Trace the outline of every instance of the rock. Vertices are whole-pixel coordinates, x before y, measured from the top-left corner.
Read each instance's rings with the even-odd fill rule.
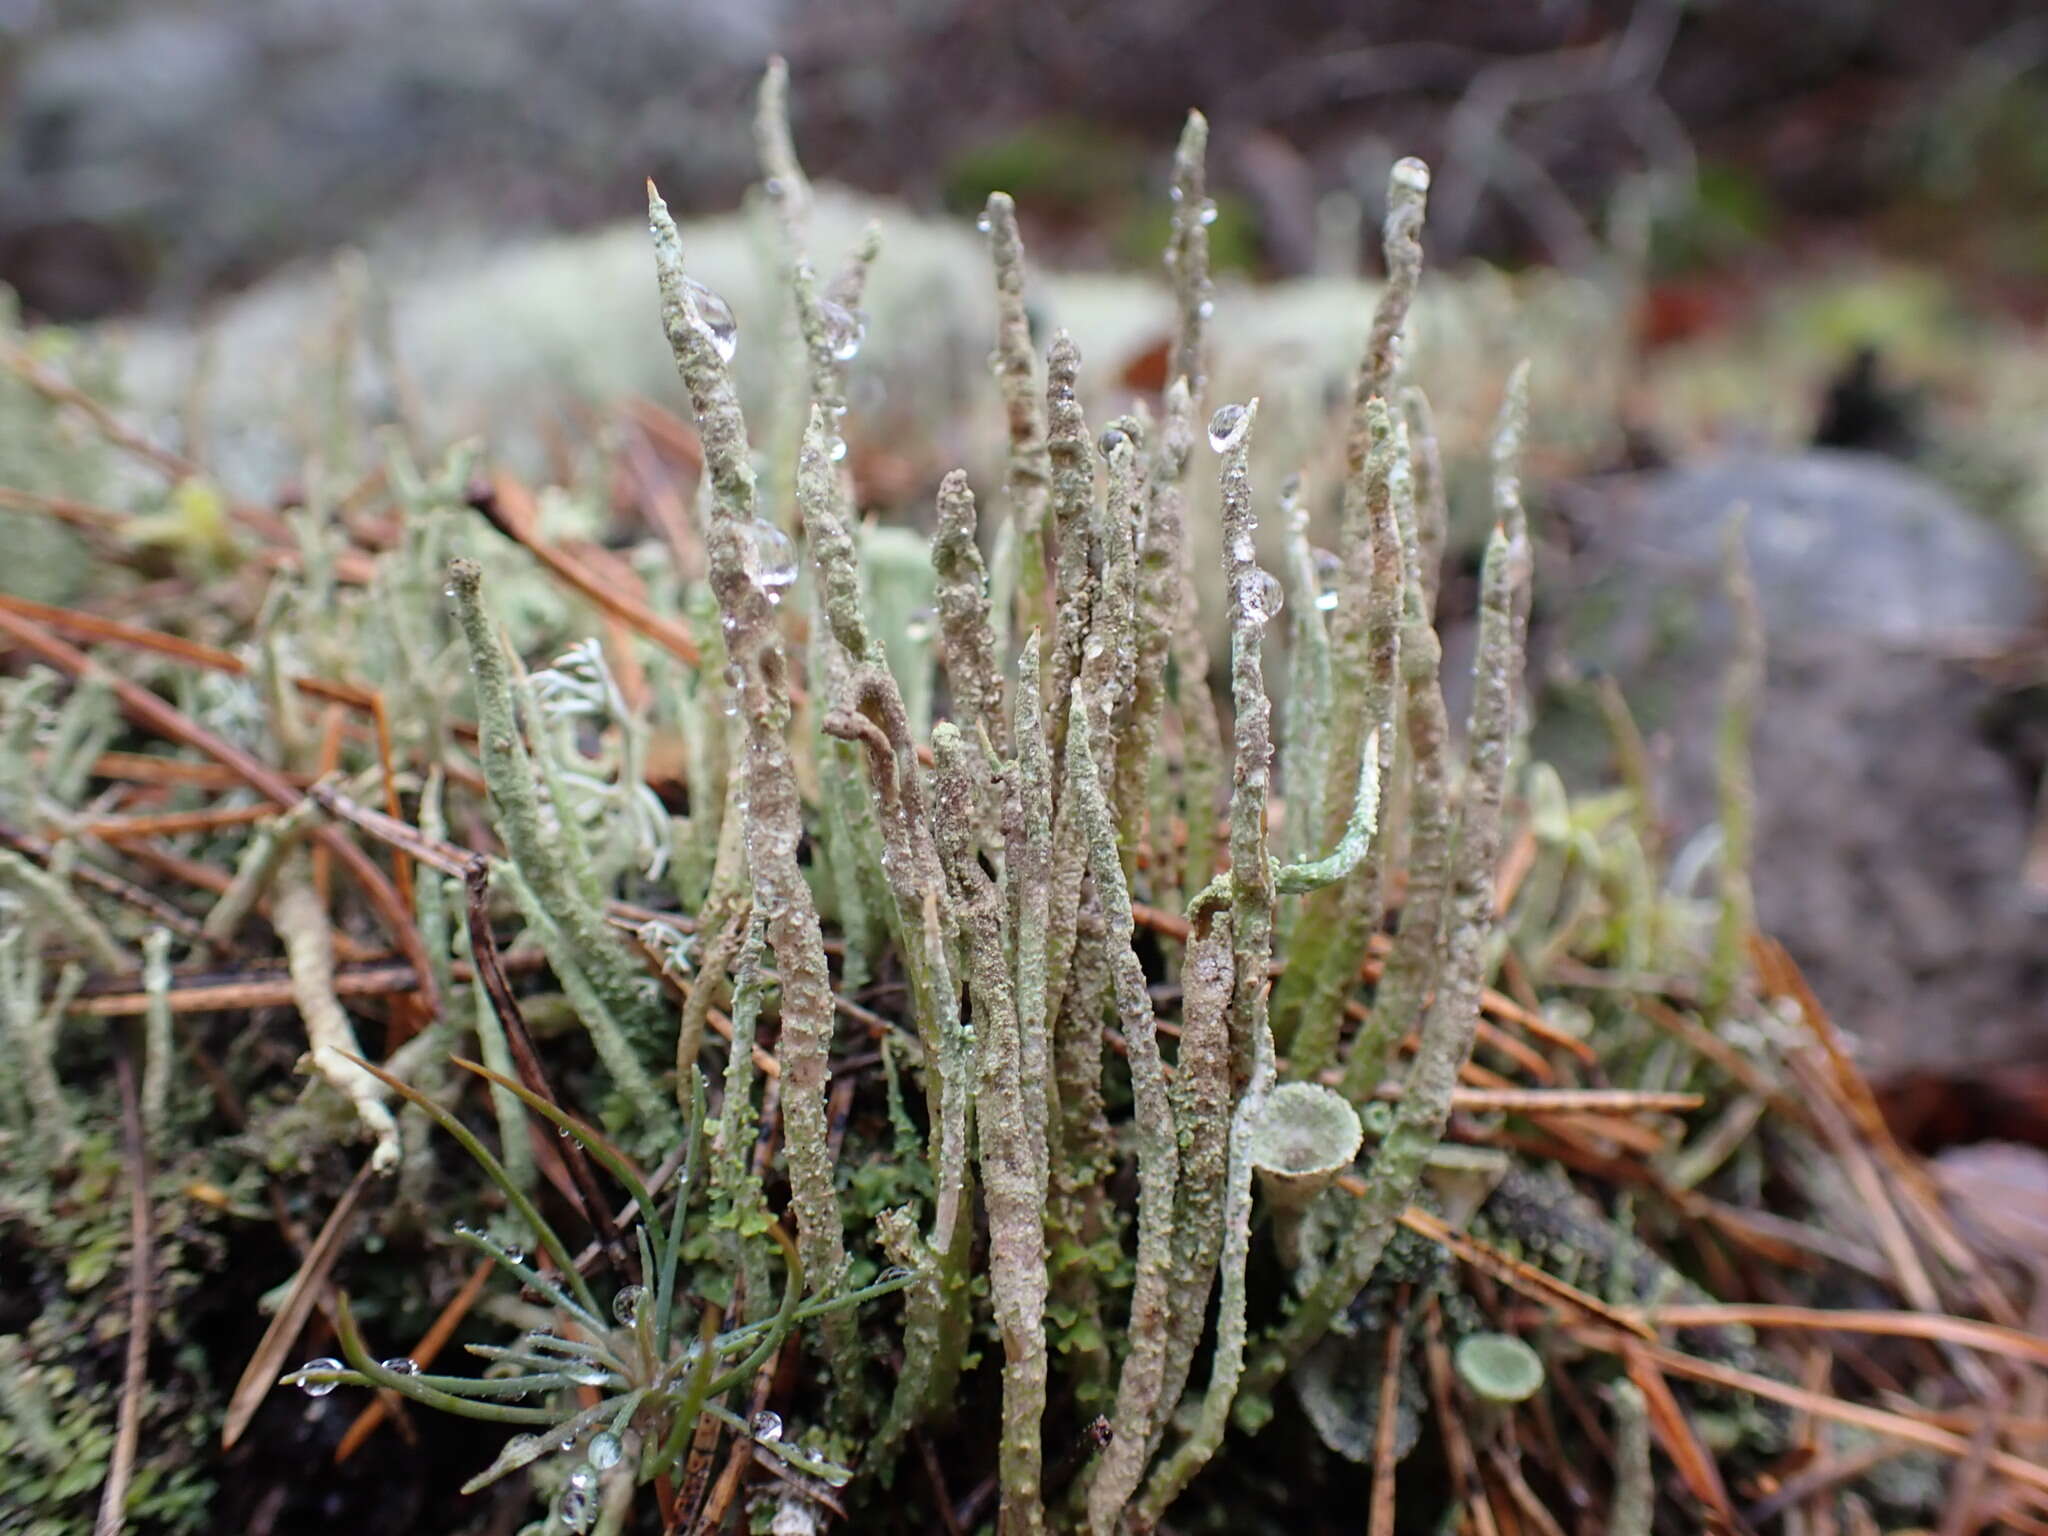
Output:
[[[2025,556],[1933,482],[1889,459],[1822,450],[1788,458],[1741,458],[1578,490],[1566,510],[1584,536],[1551,639],[1567,668],[1600,667],[1617,676],[1643,728],[1668,751],[1665,814],[1681,840],[1715,819],[1714,738],[1731,635],[1720,570],[1727,525],[1746,506],[1745,542],[1767,627],[1767,686],[1753,737],[1757,804],[1754,882],[1761,926],[1784,942],[1880,1073],[2048,1056],[2048,990],[2041,985],[2048,917],[2030,901],[2022,878],[2033,796],[2024,775],[1988,741],[1983,725],[1999,690],[1968,663],[2014,645],[2034,619],[2039,589]],[[1538,740],[1565,763],[1593,761],[1560,720]]]

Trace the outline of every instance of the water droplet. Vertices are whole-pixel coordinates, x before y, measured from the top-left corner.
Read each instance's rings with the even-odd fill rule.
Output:
[[[1101,633],[1091,633],[1083,644],[1083,657],[1085,661],[1095,661],[1100,659],[1106,648],[1106,643]]]
[[[620,1438],[609,1431],[601,1431],[591,1439],[587,1452],[589,1464],[601,1472],[609,1469],[620,1461],[624,1449]]]
[[[986,234],[992,230],[992,221],[989,215],[985,212],[976,219],[976,226],[979,231]]]
[[[382,1368],[397,1375],[410,1376],[418,1374],[421,1369],[418,1362],[409,1357],[394,1357],[381,1362]]]
[[[746,559],[758,584],[770,593],[777,594],[796,580],[798,573],[797,553],[791,538],[772,523],[757,518],[742,528]]]
[[[772,176],[765,179],[763,184],[764,190],[770,198],[779,198],[786,191],[786,186],[782,178]]]
[[[451,1228],[455,1236],[462,1237],[470,1237],[479,1235],[479,1229],[466,1221],[459,1221]]]
[[[1172,202],[1179,203],[1184,199],[1184,188],[1177,182],[1170,186],[1169,195]]]
[[[914,1271],[907,1266],[890,1266],[877,1277],[877,1283],[895,1283],[908,1280],[914,1277]]]
[[[1113,426],[1103,432],[1098,441],[1098,449],[1105,459],[1110,458],[1116,449],[1128,441],[1126,434]]]
[[[1254,573],[1247,604],[1247,615],[1256,622],[1269,621],[1279,613],[1284,603],[1284,587],[1271,572],[1259,570]]]
[[[820,1466],[819,1475],[822,1481],[834,1488],[844,1487],[853,1477],[850,1469],[834,1464],[825,1464]]]
[[[1203,299],[1197,307],[1197,313],[1201,318],[1206,319],[1213,317],[1214,309],[1213,300]]]
[[[558,1507],[558,1518],[563,1525],[579,1533],[588,1529],[593,1517],[592,1501],[587,1493],[572,1488],[565,1492]]]
[[[598,1480],[596,1469],[588,1465],[577,1465],[567,1475],[566,1482],[569,1490],[587,1493],[596,1488]]]
[[[1327,612],[1335,609],[1339,603],[1342,571],[1342,562],[1339,556],[1327,549],[1317,548],[1311,552],[1318,583],[1315,605],[1321,611]]]
[[[829,461],[835,463],[844,462],[848,451],[847,444],[843,436],[834,434],[829,441],[827,450]]]
[[[638,1318],[647,1295],[645,1287],[637,1285],[629,1285],[618,1292],[613,1299],[612,1311],[615,1318],[621,1325],[632,1326]]]
[[[832,358],[839,362],[850,362],[859,352],[865,337],[866,321],[859,313],[830,300],[823,300],[820,305],[820,317],[823,323],[823,338]]]
[[[332,1393],[338,1383],[331,1381],[302,1380],[299,1385],[304,1394],[313,1398],[322,1398]],[[322,1357],[310,1361],[298,1369],[300,1373],[338,1371],[346,1368],[340,1360],[329,1357]]]
[[[457,591],[454,585],[451,583],[444,587],[444,597],[451,600],[457,598]]]
[[[505,1244],[502,1249],[504,1259],[508,1262],[514,1264],[524,1264],[526,1257],[525,1249],[517,1244]]]
[[[728,664],[724,671],[724,679],[727,685],[734,688],[740,687],[742,682],[742,672],[736,661]]]
[[[1397,185],[1416,192],[1425,192],[1430,188],[1431,174],[1427,164],[1415,157],[1404,157],[1396,162],[1391,171],[1391,180]]]
[[[905,636],[912,644],[923,644],[930,640],[934,632],[935,614],[929,608],[921,608],[911,613],[906,621]]]
[[[1233,403],[1220,407],[1212,416],[1208,430],[1208,440],[1213,450],[1221,454],[1232,450],[1242,442],[1249,425],[1250,416],[1245,406]]]
[[[601,1366],[591,1363],[571,1367],[564,1372],[572,1381],[579,1385],[596,1387],[604,1384],[608,1379],[608,1372]]]
[[[775,1443],[781,1439],[784,1426],[780,1415],[770,1410],[762,1410],[754,1415],[750,1424],[750,1432],[755,1440],[766,1443]]]
[[[701,323],[701,329],[722,361],[729,363],[735,355],[737,343],[736,324],[730,307],[724,299],[694,278],[684,277],[684,286],[695,307]]]
[[[1212,225],[1218,217],[1218,211],[1217,206],[1213,200],[1205,199],[1200,207],[1198,214],[1199,222],[1205,226]]]

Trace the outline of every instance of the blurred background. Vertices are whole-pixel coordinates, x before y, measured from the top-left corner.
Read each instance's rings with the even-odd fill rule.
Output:
[[[1376,205],[1391,157],[1415,152],[1437,167],[1432,259],[1579,264],[1595,258],[1626,184],[1651,181],[1659,274],[1730,275],[1791,260],[1839,259],[1844,247],[1940,263],[1979,300],[2038,321],[2048,295],[2048,20],[2024,0],[1706,0],[1228,4],[1188,0],[1018,6],[958,0],[607,0],[172,0],[5,0],[0,5],[0,274],[36,313],[62,320],[200,303],[306,255],[408,229],[528,232],[592,226],[630,208],[650,172],[683,211],[730,208],[754,173],[746,109],[764,56],[789,57],[798,130],[813,174],[926,209],[973,209],[996,181],[1015,193],[1068,264],[1149,263],[1157,249],[1162,152],[1191,104],[1214,122],[1214,175],[1228,220],[1224,258],[1270,276],[1309,271],[1332,197]],[[1673,296],[1652,317],[1660,335],[1703,319]]]
[[[337,304],[396,340],[358,368],[357,393],[436,439],[482,429],[508,460],[567,464],[579,433],[624,400],[679,405],[658,338],[638,207],[652,173],[747,335],[770,322],[767,237],[741,210],[757,174],[748,124],[764,58],[789,58],[797,145],[820,183],[824,263],[870,218],[886,232],[848,435],[864,503],[915,520],[944,467],[987,463],[987,267],[971,219],[993,187],[1015,194],[1042,283],[1033,303],[1084,339],[1101,410],[1160,383],[1168,301],[1157,279],[1172,142],[1190,106],[1210,116],[1220,398],[1288,388],[1295,419],[1329,424],[1369,312],[1387,167],[1414,153],[1434,168],[1416,369],[1438,403],[1464,527],[1484,519],[1479,445],[1513,356],[1534,357],[1543,749],[1581,782],[1613,772],[1599,707],[1611,677],[1639,716],[1679,839],[1712,821],[1711,733],[1730,630],[1714,599],[1724,526],[1739,506],[1770,632],[1771,678],[1757,739],[1759,909],[1808,969],[1914,1114],[2048,1126],[2048,1087],[2012,1065],[2048,1061],[2048,657],[2037,626],[2048,503],[2048,18],[2026,0],[1639,0],[999,3],[855,0],[0,0],[0,275],[29,317],[120,340],[124,395],[164,434],[249,495],[275,496],[296,460],[276,424]],[[1452,665],[1467,581],[1468,540],[1444,586]],[[1269,484],[1319,451],[1278,432]]]

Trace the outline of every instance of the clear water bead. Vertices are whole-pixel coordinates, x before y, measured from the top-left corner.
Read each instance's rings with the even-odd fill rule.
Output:
[[[1199,221],[1203,226],[1211,225],[1215,222],[1218,216],[1217,206],[1213,200],[1205,199],[1201,205],[1198,214]]]
[[[1212,416],[1208,430],[1208,441],[1215,452],[1224,453],[1236,448],[1243,440],[1249,426],[1250,414],[1244,405],[1232,403],[1220,407]]]
[[[1252,580],[1247,606],[1248,616],[1256,622],[1271,621],[1281,610],[1284,603],[1284,587],[1270,571],[1258,570]]]
[[[421,1368],[417,1361],[409,1357],[394,1357],[381,1362],[382,1368],[396,1375],[407,1376],[417,1375]]]
[[[820,1467],[819,1476],[829,1486],[836,1488],[844,1487],[852,1478],[851,1469],[835,1464],[825,1464]]]
[[[561,1524],[573,1531],[582,1532],[588,1529],[594,1517],[593,1502],[587,1493],[571,1488],[563,1496],[558,1507],[558,1516]]]
[[[772,594],[777,595],[797,579],[798,561],[794,543],[787,534],[773,524],[757,518],[742,528],[746,559],[757,582]]]
[[[564,1373],[578,1385],[595,1387],[603,1385],[608,1379],[608,1372],[602,1367],[592,1362],[569,1367]]]
[[[1431,173],[1425,162],[1416,157],[1403,157],[1391,169],[1390,178],[1395,185],[1416,192],[1428,192],[1431,180]]]
[[[735,355],[737,344],[737,327],[731,308],[721,296],[693,278],[684,277],[684,287],[697,311],[701,329],[722,361],[729,363]]]
[[[566,1481],[569,1489],[586,1493],[595,1489],[598,1479],[596,1470],[587,1464],[574,1467],[567,1475]]]
[[[631,1326],[637,1321],[647,1296],[645,1286],[629,1285],[618,1292],[613,1299],[612,1310],[615,1319],[622,1325]]]
[[[750,1424],[750,1432],[755,1440],[764,1443],[774,1443],[780,1441],[784,1427],[780,1415],[770,1410],[762,1410],[754,1415]]]
[[[1128,441],[1126,434],[1118,428],[1112,427],[1104,431],[1098,440],[1098,449],[1105,459],[1112,457],[1114,451]]]
[[[322,1398],[332,1393],[338,1383],[331,1381],[302,1380],[298,1384],[305,1395],[314,1398]],[[346,1368],[340,1360],[330,1357],[321,1357],[308,1362],[300,1368],[298,1373],[340,1371]]]
[[[609,1469],[619,1462],[623,1454],[623,1446],[619,1437],[609,1431],[601,1431],[592,1438],[587,1449],[588,1464],[601,1472]]]
[[[977,217],[976,226],[979,231],[985,234],[992,230],[992,221],[989,215],[985,212]]]
[[[524,1264],[526,1257],[525,1250],[519,1244],[511,1243],[502,1246],[502,1251],[506,1261],[513,1264]]]
[[[1336,608],[1339,601],[1342,570],[1342,561],[1333,551],[1317,548],[1311,552],[1318,585],[1314,604],[1320,611],[1329,612]]]
[[[865,338],[865,319],[859,313],[830,300],[820,302],[820,317],[823,323],[823,338],[832,358],[839,362],[848,362],[858,355]]]
[[[932,610],[924,607],[911,612],[906,621],[905,636],[913,644],[923,644],[931,639],[935,628],[935,616]]]
[[[830,462],[837,463],[843,462],[847,456],[848,448],[844,437],[835,433],[829,441],[827,451]]]

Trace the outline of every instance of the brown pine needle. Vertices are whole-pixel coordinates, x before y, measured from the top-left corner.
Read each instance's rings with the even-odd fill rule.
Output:
[[[230,1398],[222,1429],[222,1449],[229,1450],[237,1443],[282,1372],[281,1365],[327,1287],[327,1279],[353,1228],[355,1210],[372,1176],[367,1160],[334,1208],[296,1272],[284,1300],[251,1357]]]
[[[1410,1287],[1403,1285],[1396,1294],[1394,1320],[1386,1333],[1373,1448],[1373,1475],[1368,1536],[1393,1536],[1396,1507],[1396,1437],[1402,1357],[1406,1339],[1406,1320]]]
[[[1600,1330],[1584,1329],[1576,1335],[1588,1345],[1617,1352],[1633,1350],[1664,1372],[1772,1401],[1837,1423],[1863,1429],[1959,1459],[1970,1454],[1971,1438],[1898,1413],[1846,1401],[1665,1347]],[[2048,1465],[1996,1450],[1988,1458],[1992,1471],[2038,1492],[2048,1493]]]
[[[1629,1378],[1643,1394],[1653,1433],[1673,1462],[1689,1492],[1717,1517],[1718,1529],[1733,1530],[1739,1526],[1713,1455],[1700,1441],[1659,1368],[1637,1341],[1623,1340],[1620,1347]]]
[[[1532,1299],[1594,1317],[1640,1338],[1653,1340],[1654,1334],[1642,1321],[1525,1262],[1514,1259],[1469,1236],[1457,1232],[1432,1213],[1412,1205],[1400,1217],[1401,1226],[1447,1249],[1462,1261]],[[1365,1192],[1363,1181],[1347,1174],[1336,1179],[1336,1186],[1361,1197]]]
[[[213,733],[146,688],[110,670],[42,626],[0,603],[0,632],[77,679],[101,677],[129,717],[146,728],[201,752],[235,773],[250,788],[285,807],[297,803],[302,794],[279,773],[242,748]],[[313,836],[329,847],[355,880],[415,972],[416,986],[429,1013],[438,1011],[431,966],[410,911],[402,905],[389,879],[356,842],[331,825],[314,828]]]
[[[1946,1342],[2000,1356],[2017,1356],[2048,1367],[2048,1338],[2001,1325],[1938,1313],[1874,1310],[1831,1310],[1782,1305],[1716,1303],[1661,1306],[1632,1313],[1651,1326],[1674,1328],[1744,1326],[1868,1334]]]
[[[678,623],[652,611],[597,576],[573,556],[544,542],[535,528],[536,517],[531,493],[509,475],[499,474],[488,488],[471,495],[470,505],[488,519],[495,528],[531,553],[554,577],[610,616],[687,664],[695,665],[700,654],[694,638]]]

